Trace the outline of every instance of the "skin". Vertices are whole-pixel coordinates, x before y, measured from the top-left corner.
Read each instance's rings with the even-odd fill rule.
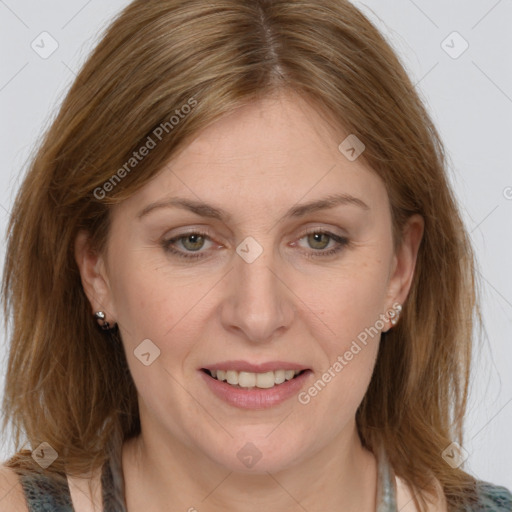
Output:
[[[243,107],[204,130],[149,183],[112,211],[112,224],[106,251],[100,255],[88,246],[87,233],[80,233],[76,243],[76,258],[92,311],[105,310],[109,322],[118,322],[130,368],[139,394],[142,435],[124,444],[123,465],[128,510],[225,511],[297,510],[320,511],[375,511],[376,457],[362,447],[355,427],[355,413],[366,392],[376,360],[380,332],[305,406],[294,397],[268,410],[245,410],[228,405],[210,392],[198,370],[220,361],[241,359],[251,362],[288,361],[311,368],[306,390],[350,347],[353,340],[396,303],[404,303],[409,291],[423,229],[422,217],[410,217],[397,252],[393,250],[390,205],[384,182],[359,158],[351,163],[337,148],[348,133],[333,131],[314,107],[289,92]],[[171,196],[210,203],[230,214],[223,222],[174,207],[157,208],[141,218],[137,214],[151,204]],[[338,193],[354,195],[368,205],[368,210],[351,203],[313,212],[299,218],[283,218],[288,208]],[[194,254],[194,246],[206,257],[192,261],[164,251],[162,240],[183,236],[190,229],[208,234],[203,246],[185,237],[173,245],[178,250]],[[134,356],[134,349],[147,338],[160,348],[160,356],[147,367]],[[248,263],[235,252],[238,245],[250,235],[264,251],[253,263]],[[339,245],[328,237],[319,241],[305,231],[312,228],[348,238],[350,242],[330,257],[317,255]],[[236,454],[247,442],[255,444],[262,456],[253,468],[244,467]],[[392,328],[388,321],[381,330]]]

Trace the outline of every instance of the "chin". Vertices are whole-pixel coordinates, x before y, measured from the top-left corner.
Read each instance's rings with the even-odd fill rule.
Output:
[[[217,445],[218,448],[215,453],[210,453],[208,456],[219,465],[225,467],[227,470],[239,473],[260,474],[272,473],[282,471],[295,464],[299,453],[299,449],[302,450],[304,445],[300,443],[291,443],[289,439],[280,439],[278,435],[271,439],[267,436],[270,430],[265,430],[267,431],[259,436],[244,436],[231,439],[222,447],[222,445]]]

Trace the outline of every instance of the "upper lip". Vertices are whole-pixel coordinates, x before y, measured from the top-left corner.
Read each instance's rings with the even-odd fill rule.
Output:
[[[298,370],[300,371],[308,369],[307,367],[298,363],[279,361],[274,361],[257,364],[250,363],[242,360],[233,360],[229,361],[221,362],[203,367],[203,369],[210,370],[231,370],[241,372],[241,371],[253,373],[261,373],[280,370]]]

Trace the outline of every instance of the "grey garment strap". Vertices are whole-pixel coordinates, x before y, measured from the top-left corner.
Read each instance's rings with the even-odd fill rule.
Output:
[[[66,476],[60,475],[59,479],[42,473],[35,472],[30,474],[19,474],[21,484],[23,489],[29,512],[75,512],[72,502],[69,486]],[[102,469],[101,483],[102,487],[102,503],[104,512],[126,512],[124,500],[119,482],[116,482],[113,476],[111,467],[112,461],[108,461],[104,465]]]
[[[386,455],[385,451],[382,447],[377,456],[378,466],[377,502],[376,512],[397,512],[395,480],[395,476]]]
[[[30,474],[19,474],[21,484],[23,489],[29,512],[74,512],[68,483],[66,477],[61,475],[58,480],[42,473],[34,473]]]

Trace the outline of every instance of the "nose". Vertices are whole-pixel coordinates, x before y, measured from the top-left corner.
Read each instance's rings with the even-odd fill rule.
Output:
[[[221,307],[221,319],[225,329],[243,334],[246,339],[254,343],[262,343],[270,341],[288,330],[292,322],[296,308],[293,303],[293,295],[285,283],[283,272],[275,269],[280,268],[273,259],[272,250],[265,250],[258,258],[250,263],[236,255],[233,270],[227,275],[228,283],[224,300]]]

